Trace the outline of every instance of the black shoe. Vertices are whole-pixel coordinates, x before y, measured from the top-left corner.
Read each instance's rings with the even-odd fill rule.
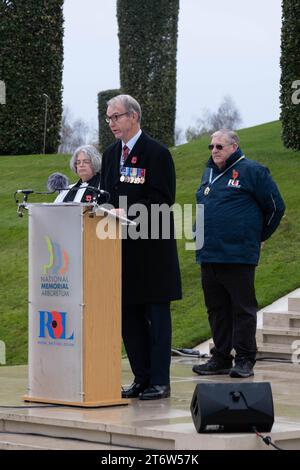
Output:
[[[230,373],[230,377],[235,378],[246,378],[254,375],[253,367],[255,362],[245,358],[237,359],[235,362],[235,366],[231,369]]]
[[[143,384],[139,384],[134,382],[128,388],[124,389],[122,389],[122,398],[128,398],[126,399],[133,398],[137,398],[143,391],[147,389],[148,385]]]
[[[170,386],[168,385],[152,385],[143,392],[139,397],[140,400],[152,400],[171,397],[170,396]]]
[[[232,360],[230,359],[222,359],[218,357],[218,358],[214,356],[209,359],[207,363],[193,366],[192,370],[199,375],[224,375],[229,374],[230,370],[232,367]]]

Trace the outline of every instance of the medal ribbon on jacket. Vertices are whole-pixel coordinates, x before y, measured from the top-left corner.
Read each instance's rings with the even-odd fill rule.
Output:
[[[205,189],[204,191],[204,195],[207,196],[209,193],[211,189],[211,186],[226,173],[236,164],[240,161],[246,157],[243,155],[235,162],[231,165],[225,170],[220,174],[215,177],[214,179],[212,178],[213,174],[213,168],[210,169],[209,184]]]

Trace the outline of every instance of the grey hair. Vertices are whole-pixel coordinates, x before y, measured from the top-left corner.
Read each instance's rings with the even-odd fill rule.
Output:
[[[78,155],[82,152],[90,159],[92,168],[93,168],[94,174],[100,172],[101,168],[101,156],[97,150],[93,145],[82,145],[75,150],[71,158],[70,163],[70,167],[72,171],[76,174],[77,174],[76,163]]]
[[[240,139],[236,132],[232,131],[233,130],[223,128],[215,132],[211,135],[212,138],[219,135],[224,135],[231,144],[237,144],[239,147]]]
[[[119,103],[123,106],[126,112],[131,113],[135,112],[138,116],[138,121],[140,124],[141,120],[142,114],[140,105],[132,96],[124,94],[120,94],[112,98],[107,102],[107,106],[111,106],[115,105]]]

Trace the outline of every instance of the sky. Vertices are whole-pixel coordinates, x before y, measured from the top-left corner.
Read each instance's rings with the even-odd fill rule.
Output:
[[[280,110],[279,105],[281,0],[180,0],[178,31],[176,127],[184,131],[204,115],[205,110],[216,111],[226,95],[230,95],[239,111],[243,120],[240,127],[248,127],[278,119]],[[81,118],[91,126],[97,128],[97,92],[108,89],[119,88],[119,57],[118,28],[116,14],[116,0],[65,0],[64,11],[65,21],[63,91],[64,105],[68,107],[73,118]]]

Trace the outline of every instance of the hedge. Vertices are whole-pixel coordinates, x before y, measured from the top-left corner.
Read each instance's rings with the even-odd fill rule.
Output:
[[[175,121],[176,113],[176,72],[177,38],[179,6],[179,0],[149,0],[145,1],[137,0],[117,0],[117,12],[120,48],[120,75],[121,89],[126,93],[131,95],[138,100],[142,108],[142,126],[145,131],[158,140],[168,146],[172,146],[174,142]]]
[[[105,121],[106,114],[107,108],[107,102],[112,98],[117,95],[121,94],[121,89],[112,89],[104,91],[98,93],[98,110],[99,132],[99,148],[101,152],[107,147],[115,141],[115,137],[111,131],[109,126]]]
[[[59,135],[62,110],[62,81],[63,59],[63,0],[16,0],[8,1],[0,0],[0,35],[1,39],[0,58],[0,79],[6,83],[6,104],[0,106],[0,154],[37,154],[43,152],[44,136],[45,108],[47,99],[48,109],[46,136],[46,153],[56,152],[59,144]]]
[[[283,0],[282,5],[282,24],[281,47],[281,92],[280,96],[281,106],[282,138],[284,145],[295,150],[300,150],[300,0]]]

